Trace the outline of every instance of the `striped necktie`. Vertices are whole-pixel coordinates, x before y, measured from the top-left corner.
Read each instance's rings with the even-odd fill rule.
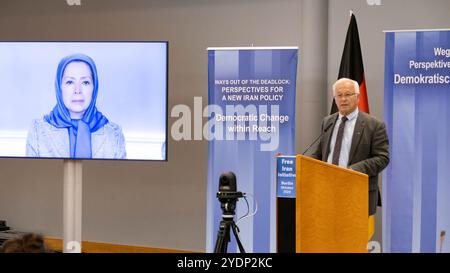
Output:
[[[345,115],[341,118],[341,122],[338,131],[335,144],[332,160],[332,164],[339,165],[339,160],[342,143],[345,126],[345,124],[348,119]]]

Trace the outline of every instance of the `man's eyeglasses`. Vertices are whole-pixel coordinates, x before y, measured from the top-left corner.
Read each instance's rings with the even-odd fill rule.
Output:
[[[335,98],[340,99],[349,98],[357,93],[346,93],[344,94],[339,94],[335,96]]]

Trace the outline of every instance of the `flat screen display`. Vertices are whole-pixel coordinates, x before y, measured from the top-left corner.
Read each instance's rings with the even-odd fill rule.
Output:
[[[167,151],[168,42],[0,42],[0,157],[103,159],[128,160],[167,160]]]

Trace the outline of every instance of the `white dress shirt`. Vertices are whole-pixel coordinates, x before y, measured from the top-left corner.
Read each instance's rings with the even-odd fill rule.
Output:
[[[347,168],[348,167],[349,155],[351,147],[353,134],[357,118],[359,111],[357,107],[356,110],[351,113],[347,116],[348,119],[345,124],[344,131],[339,159],[339,166]],[[330,152],[327,159],[328,163],[332,164],[332,159],[335,145],[338,131],[340,125],[342,120],[343,115],[339,113],[339,116],[333,130],[332,137],[330,145]]]

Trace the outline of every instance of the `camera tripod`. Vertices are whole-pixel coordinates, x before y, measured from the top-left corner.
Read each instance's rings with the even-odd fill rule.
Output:
[[[220,223],[218,232],[217,237],[214,253],[227,253],[227,248],[231,238],[230,237],[230,229],[232,229],[237,243],[240,251],[240,253],[245,253],[245,251],[243,247],[238,234],[239,230],[239,229],[235,222],[234,221],[234,215],[222,215],[222,220]]]

